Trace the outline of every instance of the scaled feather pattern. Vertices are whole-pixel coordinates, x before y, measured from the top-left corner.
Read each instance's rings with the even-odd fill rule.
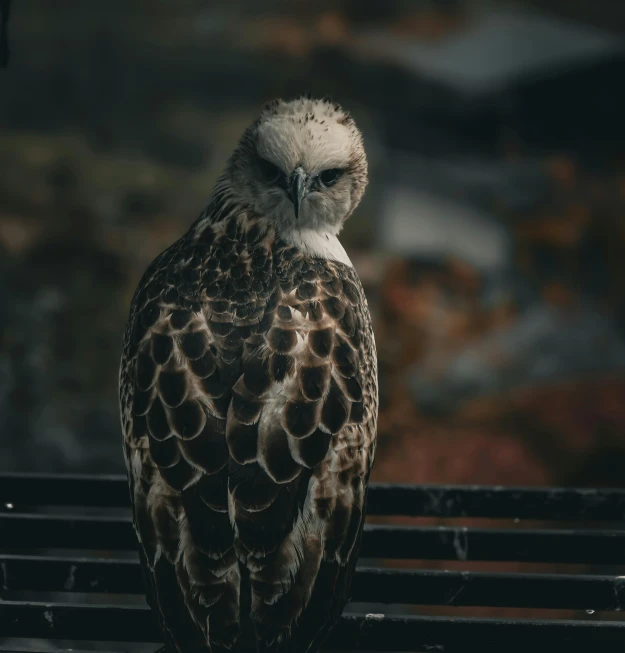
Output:
[[[303,653],[316,651],[346,604],[362,531],[368,481],[375,450],[377,407],[377,361],[370,316],[361,283],[335,236],[359,200],[366,183],[366,162],[360,136],[351,118],[338,105],[305,97],[271,104],[244,135],[206,209],[185,235],[159,256],[146,271],[133,298],[124,339],[120,375],[120,401],[124,443],[135,525],[150,604],[158,616],[167,648],[173,652],[250,650]],[[295,217],[289,186],[293,174],[303,176],[297,191],[304,195],[301,216]],[[257,170],[257,162],[271,149],[278,181]],[[340,169],[339,181],[325,188],[319,173],[328,167]],[[317,137],[321,144],[312,154],[307,150]]]

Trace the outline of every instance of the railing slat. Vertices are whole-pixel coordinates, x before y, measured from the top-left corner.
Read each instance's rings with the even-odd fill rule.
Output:
[[[602,521],[625,521],[625,489],[527,488],[476,486],[418,486],[371,483],[368,507],[368,514],[452,517],[470,517]],[[127,478],[122,475],[81,475],[1,473],[0,478],[0,507],[8,503],[17,507],[37,505],[67,505],[125,507],[129,505]]]
[[[625,582],[620,577],[580,575],[493,573],[437,570],[407,570],[359,568],[354,578],[351,595],[353,601],[377,603],[403,603],[417,605],[504,607],[609,611],[625,610]]]
[[[343,617],[327,642],[328,647],[352,650],[407,651],[431,650],[458,651],[474,650],[477,642],[481,653],[504,650],[508,653],[521,653],[530,650],[534,653],[551,653],[555,650],[565,650],[569,653],[596,650],[606,653],[622,652],[625,639],[625,622],[604,622],[468,618],[368,615],[348,615]],[[147,607],[132,607],[18,602],[8,601],[0,603],[0,621],[7,629],[6,636],[17,637],[79,639],[106,641],[159,642],[159,636]]]
[[[564,521],[621,521],[625,519],[625,489],[534,488],[489,486],[425,486],[390,484],[372,484],[368,505],[368,513],[378,515],[392,514],[410,516],[507,518]]]
[[[625,564],[625,531],[605,530],[590,531],[571,529],[493,529],[458,527],[421,527],[374,525],[366,524],[361,551],[361,557],[408,559],[428,559],[470,561],[501,561],[602,564]]]
[[[360,557],[385,558],[457,560],[468,561],[506,561],[605,564],[625,564],[625,530],[525,529],[520,528],[494,529],[455,527],[420,527],[366,524]],[[38,545],[51,548],[117,550],[135,550],[136,541],[130,517],[95,517],[9,513],[0,515],[1,544],[6,553]]]
[[[351,599],[358,602],[433,605],[508,607],[610,611],[625,610],[625,578],[613,576],[463,572],[434,570],[383,569],[358,567],[352,586]],[[0,555],[0,586],[10,590],[94,592],[116,594],[144,594],[144,586],[138,561],[65,557],[23,556]]]
[[[10,591],[57,592],[91,592],[117,594],[144,594],[145,592],[139,560],[124,560],[105,558],[63,557],[18,555],[0,555],[0,586]]]
[[[153,616],[148,606],[114,605],[85,605],[19,601],[0,601],[0,621],[3,625],[3,637],[49,638],[87,640],[141,642],[160,642],[161,638]]]
[[[387,651],[443,651],[447,653],[467,653],[478,649],[482,653],[528,653],[552,653],[557,650],[569,653],[587,653],[591,650],[604,653],[621,651],[625,640],[625,624],[609,622],[560,621],[548,620],[543,621],[440,617],[385,617],[380,620],[351,615],[343,617],[330,639],[329,644],[340,649]]]
[[[129,507],[129,495],[128,482],[125,476],[117,474],[106,475],[24,473],[0,473],[0,506],[8,503],[17,507],[44,505],[48,506],[61,505],[74,506]]]
[[[40,642],[37,642],[36,648],[32,647],[23,647],[7,646],[0,644],[0,653],[63,653],[64,649],[52,646],[45,648],[43,648]],[[82,650],[74,648],[67,650],[67,653],[95,653],[95,650]],[[96,653],[122,653],[121,651],[109,651],[111,650],[104,651],[98,648]],[[123,653],[128,653],[126,650]]]

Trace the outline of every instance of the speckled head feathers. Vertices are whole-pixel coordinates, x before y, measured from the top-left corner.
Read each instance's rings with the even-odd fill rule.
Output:
[[[232,157],[225,178],[235,196],[239,198],[257,214],[274,222],[278,230],[283,233],[305,229],[336,235],[360,201],[367,183],[367,163],[361,134],[352,117],[339,105],[328,99],[314,99],[309,96],[301,96],[291,101],[275,100],[267,105],[256,122],[246,131]]]

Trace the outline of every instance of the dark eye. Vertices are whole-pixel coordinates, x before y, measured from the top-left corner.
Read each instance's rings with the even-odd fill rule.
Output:
[[[336,168],[326,170],[320,173],[319,178],[324,185],[328,187],[334,185],[339,178],[343,172],[341,169]]]
[[[259,166],[261,174],[264,180],[268,183],[274,183],[280,179],[283,175],[282,171],[274,164],[264,159],[259,158]]]

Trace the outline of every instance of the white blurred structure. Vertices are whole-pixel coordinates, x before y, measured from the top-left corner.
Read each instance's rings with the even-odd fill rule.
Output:
[[[398,38],[387,33],[368,33],[363,39],[369,52],[389,59],[421,76],[468,93],[486,93],[495,91],[527,77],[548,74],[558,68],[570,68],[579,64],[585,65],[623,52],[623,44],[619,39],[599,29],[518,9],[500,9],[478,14],[469,26],[445,38],[430,42]]]
[[[463,203],[459,203],[428,192],[399,187],[390,191],[384,206],[384,224],[381,230],[382,248],[392,255],[426,257],[457,258],[482,270],[493,270],[505,267],[509,259],[510,240],[506,230],[483,213]]]

